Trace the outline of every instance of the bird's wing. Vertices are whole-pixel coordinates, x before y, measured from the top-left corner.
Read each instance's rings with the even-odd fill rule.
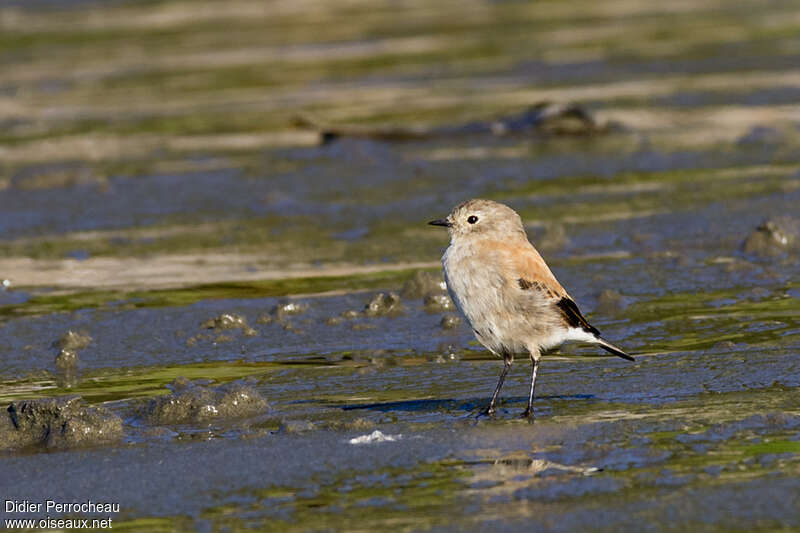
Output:
[[[527,241],[510,244],[505,242],[493,241],[487,248],[494,257],[492,259],[500,264],[506,283],[522,293],[523,298],[533,298],[540,302],[544,301],[554,306],[558,311],[567,327],[578,328],[596,336],[600,335],[599,331],[588,323],[576,304],[557,280],[537,250]]]
[[[545,313],[554,317],[567,327],[582,330],[593,337],[592,341],[610,353],[631,361],[635,361],[632,356],[600,337],[600,332],[587,321],[574,301],[556,279],[541,256],[529,242],[525,241],[511,244],[504,242],[492,242],[484,248],[489,264],[496,265],[507,287],[511,288],[510,304],[525,314],[548,305],[559,312],[555,314]],[[545,316],[539,314],[539,320],[546,320]]]
[[[511,243],[503,241],[489,241],[483,248],[486,258],[486,264],[492,264],[497,265],[508,284],[513,285],[520,290],[526,291],[531,290],[540,292],[546,298],[557,301],[564,297],[569,297],[566,291],[559,283],[537,250],[526,240],[518,240]]]

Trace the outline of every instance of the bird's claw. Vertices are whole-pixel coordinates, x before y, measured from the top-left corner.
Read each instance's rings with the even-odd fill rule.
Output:
[[[479,417],[493,417],[496,411],[494,407],[492,406],[487,407],[487,408],[480,410],[476,416]]]

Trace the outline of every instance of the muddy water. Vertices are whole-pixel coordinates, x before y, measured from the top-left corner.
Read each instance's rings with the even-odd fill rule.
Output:
[[[312,1],[273,6],[244,1],[189,9],[184,4],[49,2],[0,8],[0,157],[0,278],[10,282],[0,293],[0,402],[3,406],[0,439],[4,500],[115,501],[114,526],[138,530],[466,530],[711,530],[800,528],[800,234],[800,177],[796,55],[799,20],[793,2],[690,3],[655,6],[648,2],[395,4],[350,3],[346,9]],[[495,418],[479,418],[501,367],[473,338],[437,298],[438,259],[447,238],[424,223],[473,195],[507,202],[521,213],[531,237],[589,318],[610,339],[638,356],[632,364],[575,344],[547,357],[541,367],[534,425],[517,418],[526,405],[525,358],[513,367]],[[308,114],[326,124],[439,127],[514,113],[542,99],[576,101],[619,129],[591,137],[486,136],[393,143],[349,138],[321,146],[313,133],[291,128],[293,115]],[[4,513],[7,518],[89,517],[80,513]],[[27,440],[12,438],[20,421],[36,420]],[[422,289],[408,285],[420,272],[431,277]]]

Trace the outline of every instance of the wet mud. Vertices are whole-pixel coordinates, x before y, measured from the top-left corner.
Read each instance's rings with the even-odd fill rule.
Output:
[[[800,188],[796,39],[799,31],[794,2],[594,3],[459,3],[457,19],[449,3],[334,4],[311,1],[268,6],[247,0],[190,11],[176,2],[41,2],[0,6],[0,281],[0,492],[16,500],[108,500],[121,504],[113,525],[133,531],[347,530],[668,531],[792,530],[800,528],[800,264],[798,227]],[[471,196],[511,204],[557,277],[602,335],[637,357],[633,364],[575,343],[543,357],[533,423],[518,418],[527,401],[528,365],[523,357],[512,366],[494,418],[482,417],[502,364],[478,344],[446,294],[439,263],[447,238],[425,224]],[[495,117],[531,119],[519,109],[544,100],[582,110],[603,135],[560,135],[501,131]],[[289,128],[295,115],[312,116],[322,126],[310,132]],[[390,132],[435,134],[381,139],[387,124]],[[319,131],[339,132],[335,142],[319,143]],[[7,512],[3,519],[42,516]]]
[[[122,421],[120,417],[102,406],[89,406],[78,396],[59,396],[61,397],[12,402],[0,418],[0,449],[7,451],[31,450],[37,447],[44,449],[68,449],[117,443],[122,439]]]
[[[399,295],[394,292],[388,293],[379,293],[372,297],[369,302],[365,305],[364,314],[368,317],[373,317],[403,313],[403,307]]]
[[[268,410],[268,402],[259,391],[245,382],[233,381],[217,387],[211,387],[192,382],[184,378],[177,378],[168,387],[172,390],[171,394],[159,396],[148,401],[137,411],[137,416],[148,424],[161,425],[192,423],[202,423],[219,418],[227,420],[265,414]]]
[[[54,346],[59,349],[55,359],[56,366],[62,369],[73,369],[77,368],[78,362],[78,351],[85,348],[91,343],[92,339],[88,334],[69,330],[58,341],[54,342]]]
[[[767,219],[748,235],[742,244],[741,250],[746,253],[762,257],[770,257],[788,254],[797,254],[800,249],[800,218],[794,218],[790,216],[783,216]]]

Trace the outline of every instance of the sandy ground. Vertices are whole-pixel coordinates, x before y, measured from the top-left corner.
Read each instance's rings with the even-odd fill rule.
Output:
[[[224,254],[187,254],[159,256],[143,258],[120,258],[102,257],[85,259],[39,260],[27,258],[14,258],[0,259],[0,278],[10,280],[10,286],[17,288],[52,287],[67,289],[109,288],[132,290],[178,287],[221,282],[287,279],[314,277],[351,276],[386,271],[435,268],[441,266],[439,262],[425,262],[397,263],[370,266],[360,265],[327,265],[319,268],[303,267],[279,270],[264,269],[259,266],[269,261],[269,256]]]

